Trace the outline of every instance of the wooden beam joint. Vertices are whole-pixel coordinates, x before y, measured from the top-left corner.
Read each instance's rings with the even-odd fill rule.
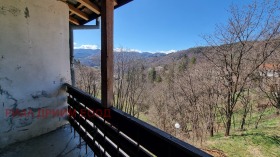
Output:
[[[69,21],[74,24],[76,25],[80,25],[78,20],[70,16],[69,17]]]
[[[89,20],[88,15],[76,8],[72,5],[70,4],[68,4],[70,11],[80,17],[87,21]]]
[[[100,14],[100,10],[99,7],[94,4],[88,0],[77,0],[77,1],[92,11],[97,14]]]

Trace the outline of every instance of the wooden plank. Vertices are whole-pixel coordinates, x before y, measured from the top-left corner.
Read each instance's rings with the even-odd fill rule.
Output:
[[[95,116],[90,116],[87,114],[85,114],[85,118],[86,118],[94,124],[100,130],[112,141],[120,147],[124,152],[130,156],[138,156],[136,155],[143,157],[148,157],[152,156],[148,154],[145,150],[141,149],[138,145],[134,143],[130,140],[124,136],[119,133],[118,130],[107,124],[102,120],[99,118]],[[85,111],[90,112],[87,109],[70,97],[68,97],[68,101],[67,101],[70,106],[77,111]],[[78,122],[89,131],[89,130],[93,130],[93,128],[88,128],[87,124],[84,125],[82,121],[81,123],[78,118],[80,116],[78,115],[73,115]],[[88,106],[87,104],[84,105]]]
[[[151,152],[157,156],[164,156],[168,157],[179,156],[206,157],[210,157],[212,156],[191,145],[182,141],[163,131],[144,122],[124,112],[112,107],[111,110],[111,118],[107,120],[114,126],[131,138],[136,141],[141,145]]]
[[[81,3],[77,8],[79,9],[83,7],[83,5]],[[70,15],[74,15],[73,11],[72,13],[71,11]]]
[[[74,24],[76,25],[80,25],[78,20],[70,16],[69,17],[69,21]]]
[[[80,130],[78,126],[72,117],[69,117],[68,119],[70,123],[79,134],[86,143],[92,150],[96,156],[101,156],[103,155],[103,151],[97,146],[96,145],[92,139],[88,136],[87,136],[85,132],[81,131]]]
[[[118,148],[114,146],[111,142],[107,141],[104,136],[103,136],[93,127],[88,123],[78,114],[77,113],[76,117],[73,117],[79,124],[81,126],[94,138],[94,140],[98,142],[105,150],[108,153],[112,156],[117,156],[119,154],[120,156],[124,156],[119,153]],[[82,137],[86,135],[83,134],[84,131],[76,124],[76,126],[72,124],[76,131],[79,131],[77,132],[82,133]]]
[[[79,90],[75,87],[68,87],[67,91],[69,94],[74,96],[77,100],[78,101],[82,103],[88,107],[88,108],[96,110],[99,109],[104,109],[104,107],[102,106],[100,101],[91,97],[92,96],[88,95],[84,92]]]
[[[70,4],[68,4],[70,11],[80,17],[88,21],[89,20],[88,15],[76,8],[72,5]]]
[[[99,7],[94,4],[88,0],[77,0],[77,1],[92,11],[97,14],[100,14],[100,10]]]
[[[127,135],[131,139],[137,142],[142,146],[154,154],[158,156],[165,156],[169,157],[178,156],[211,157],[212,156],[208,154],[191,145],[184,142],[163,131],[148,124],[128,114],[113,107],[110,107],[110,118],[105,120],[112,125],[107,125],[104,121],[99,119],[96,117],[88,117],[86,118],[92,122],[110,138],[114,141],[119,141],[115,144],[124,144],[126,149],[134,149],[127,146],[127,141],[120,136],[120,138],[113,130],[116,129]],[[97,106],[101,106],[99,101],[96,100],[86,93],[83,92],[74,87],[70,86],[69,84],[65,84],[67,87],[67,92],[77,99],[79,97],[78,101],[86,99],[92,99],[91,101],[87,100],[82,102],[85,106],[91,106],[91,104],[95,104]],[[73,99],[69,97],[68,100],[69,105],[73,106],[73,108],[79,111],[85,107],[80,104]],[[83,93],[85,97],[81,98]]]
[[[113,128],[113,127],[106,124],[100,119],[96,117],[87,118],[96,125],[106,136],[121,148],[124,152],[130,156],[137,156],[146,157],[150,157],[152,156],[136,144],[134,143],[129,139],[118,132],[117,129]]]
[[[113,59],[113,19],[114,15],[113,13],[114,9],[114,5],[113,0],[103,0],[101,6],[101,87],[102,85],[101,94],[101,99],[102,105],[107,108],[112,106],[113,104],[113,79],[114,81],[113,72],[113,66],[114,68]]]

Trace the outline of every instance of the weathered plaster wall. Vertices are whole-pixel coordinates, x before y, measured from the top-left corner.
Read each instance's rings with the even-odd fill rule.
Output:
[[[64,91],[60,89],[63,82],[70,82],[69,44],[68,15],[68,6],[62,2],[55,0],[0,0],[0,70],[0,148],[17,141],[21,141],[53,130],[65,123],[65,120],[59,115],[52,116],[49,112],[49,116],[41,114],[49,109],[55,111],[62,111],[66,104],[66,95]],[[23,115],[24,111],[29,114]]]

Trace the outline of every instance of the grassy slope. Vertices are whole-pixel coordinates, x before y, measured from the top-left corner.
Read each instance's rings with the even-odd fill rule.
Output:
[[[209,138],[206,143],[206,147],[209,149],[217,149],[223,151],[226,156],[235,157],[251,156],[266,157],[280,157],[280,116],[276,117],[275,114],[275,109],[271,108],[266,111],[264,116],[260,123],[258,129],[254,129],[254,124],[257,118],[258,114],[252,114],[251,124],[248,128],[248,125],[246,131],[241,131],[237,129],[239,125],[236,124],[236,129],[233,128],[230,137],[224,137],[222,132],[218,133],[213,137]],[[236,115],[238,121],[239,119],[239,115]]]
[[[213,152],[212,155],[218,156],[222,154],[229,157],[242,157],[246,156],[251,157],[251,156],[260,157],[280,157],[280,116],[276,116],[276,110],[273,108],[268,108],[265,112],[260,122],[259,121],[258,129],[255,129],[255,124],[260,114],[256,110],[252,115],[248,115],[245,128],[247,129],[244,131],[239,130],[242,112],[241,110],[237,112],[234,116],[236,123],[232,125],[231,136],[227,137],[224,137],[224,130],[219,130],[219,133],[215,133],[214,137],[209,137],[203,145],[204,150],[210,150],[209,153]],[[146,115],[142,113],[138,118],[142,120],[151,124],[151,117]],[[195,145],[201,149],[201,145],[193,143]]]

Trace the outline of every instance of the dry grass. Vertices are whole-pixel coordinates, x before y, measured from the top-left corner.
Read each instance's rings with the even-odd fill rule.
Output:
[[[280,157],[280,116],[275,116],[275,109],[272,108],[267,110],[263,119],[260,123],[258,129],[255,129],[253,124],[244,131],[241,131],[237,129],[232,128],[231,136],[227,137],[223,137],[223,132],[216,134],[214,137],[207,139],[205,147],[210,150],[219,150],[227,156],[232,157],[244,157],[248,156],[249,157],[253,156],[258,157]],[[220,155],[212,154],[215,156],[219,156]],[[257,119],[254,116],[253,119]],[[254,122],[254,120],[251,121]]]

